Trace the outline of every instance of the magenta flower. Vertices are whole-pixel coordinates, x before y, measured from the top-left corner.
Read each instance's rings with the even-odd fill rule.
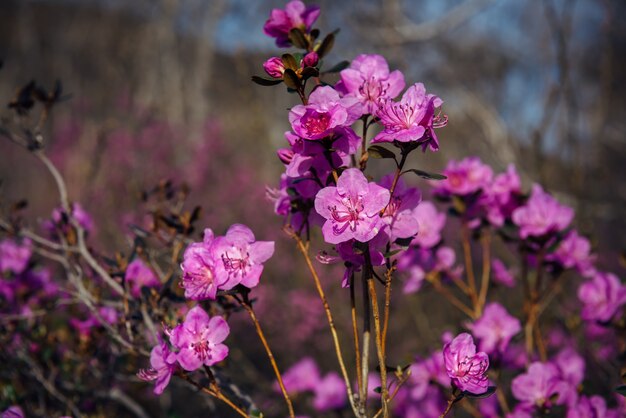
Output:
[[[362,172],[354,167],[344,171],[339,178],[336,186],[327,187],[319,191],[315,199],[315,209],[326,221],[322,228],[324,239],[331,244],[336,244],[353,239],[365,243],[375,237],[384,225],[379,213],[389,202],[390,194],[388,190],[374,183],[369,183]]]
[[[572,221],[574,214],[573,210],[569,207],[562,205],[550,195],[544,192],[540,185],[534,184],[532,191],[531,196],[524,206],[518,208],[513,212],[512,217],[513,222],[520,228],[519,234],[522,239],[526,239],[530,236],[536,237],[540,237],[550,233],[559,232],[565,229]]]
[[[495,302],[487,304],[482,315],[471,327],[472,334],[479,340],[479,349],[489,354],[504,353],[507,348],[509,343],[514,336],[521,331],[521,324],[519,320],[509,314],[503,306]]]
[[[439,350],[432,353],[432,355],[424,360],[412,364],[410,368],[411,374],[409,381],[411,389],[411,398],[415,400],[422,400],[427,394],[432,382],[436,382],[445,387],[450,386],[451,380],[446,371],[443,352]]]
[[[150,363],[151,367],[147,369],[141,369],[137,374],[138,378],[145,381],[155,381],[154,393],[158,395],[162,394],[169,382],[172,375],[176,369],[176,365],[177,355],[171,351],[165,342],[161,342],[152,349],[150,356]]]
[[[525,406],[551,407],[554,397],[558,395],[561,382],[558,369],[555,365],[548,363],[533,362],[529,367],[526,373],[518,376],[513,379],[511,386],[513,396]]]
[[[486,209],[488,221],[495,226],[500,227],[504,224],[505,220],[509,218],[514,210],[519,206],[521,193],[521,182],[514,165],[510,163],[506,172],[498,174],[494,179],[492,183],[485,188],[481,203]]]
[[[25,416],[22,409],[18,406],[15,405],[10,407],[4,411],[0,414],[0,418],[25,418]]]
[[[604,398],[596,395],[591,397],[581,396],[576,405],[568,409],[567,418],[618,418],[622,416],[618,410],[608,409]]]
[[[141,294],[141,289],[144,287],[159,287],[161,283],[158,279],[155,274],[140,258],[136,258],[128,265],[125,274],[125,279],[131,286],[131,290],[130,292],[132,296],[138,298]]]
[[[438,150],[438,140],[433,129],[445,126],[447,121],[434,117],[435,109],[444,102],[436,96],[431,94],[427,95],[423,84],[419,83],[408,88],[399,103],[389,99],[380,102],[377,114],[384,129],[373,139],[371,143],[388,142],[416,142],[423,145],[424,150],[428,145],[432,151]]]
[[[263,63],[263,67],[267,74],[274,78],[282,78],[285,70],[285,67],[283,63],[281,58],[277,57],[272,57]]]
[[[419,228],[418,235],[412,240],[412,245],[418,245],[423,248],[431,248],[441,241],[441,232],[446,222],[446,214],[438,212],[434,204],[428,201],[425,201],[420,203],[414,211],[414,215],[417,219],[419,223]]]
[[[592,279],[587,281],[580,286],[578,290],[578,298],[583,304],[581,315],[582,319],[589,321],[595,321],[608,322],[617,314],[626,302],[626,288],[614,274],[598,272]]]
[[[446,370],[454,385],[462,391],[466,391],[475,394],[481,394],[487,392],[489,384],[487,374],[487,370],[489,366],[489,359],[486,353],[482,352],[476,352],[476,347],[470,334],[466,333],[461,333],[450,342],[444,345],[443,352]]]
[[[440,275],[443,280],[459,277],[463,268],[453,266],[456,260],[455,252],[450,248],[444,246],[436,249],[428,248],[412,247],[402,253],[398,258],[398,262],[397,266],[399,271],[408,273],[408,278],[405,282],[403,289],[403,293],[413,293],[419,291],[425,279],[427,273],[436,273]]]
[[[227,346],[221,343],[226,339],[230,331],[229,327],[225,320],[219,316],[210,317],[200,306],[196,306],[187,313],[184,323],[177,326],[171,331],[170,340],[172,344],[179,349],[177,356],[177,360],[184,369],[188,371],[193,371],[197,369],[202,365],[211,366],[223,360],[227,357],[229,351]]]
[[[322,379],[317,365],[311,357],[305,357],[290,368],[283,374],[283,382],[289,394],[293,394],[315,390],[319,385]],[[276,391],[280,390],[277,383],[273,386]]]
[[[295,106],[290,110],[289,118],[293,131],[299,136],[305,139],[312,140],[318,140],[329,136],[334,133],[336,128],[349,127],[360,116],[355,108],[358,104],[354,98],[340,98],[339,93],[330,86],[323,86],[314,90],[311,94],[307,105],[299,105]]]
[[[216,260],[215,271],[216,276],[221,282],[241,284],[249,288],[255,287],[258,283],[264,268],[263,263],[269,259],[274,253],[274,241],[256,241],[253,233],[247,226],[240,224],[234,224],[228,230],[225,236],[215,238],[212,245],[211,250]]]
[[[561,241],[554,252],[546,256],[546,260],[550,261],[554,261],[560,264],[563,268],[568,269],[574,268],[581,274],[587,276],[592,276],[595,272],[593,264],[595,258],[591,253],[591,245],[587,239],[579,235],[576,231],[572,231]]]
[[[491,183],[493,175],[492,169],[487,165],[483,164],[478,157],[469,157],[459,161],[450,160],[443,174],[447,176],[447,179],[436,182],[437,187],[433,193],[446,196],[453,195],[463,196],[474,193],[487,187]]]
[[[360,113],[365,114],[375,114],[380,100],[395,99],[405,87],[405,82],[403,74],[397,70],[390,73],[388,65],[384,57],[377,55],[369,55],[363,54],[356,57],[348,68],[340,72],[341,79],[334,87],[346,97],[353,97],[357,99],[360,104]]]
[[[508,270],[504,263],[500,259],[494,258],[491,265],[493,278],[494,282],[510,288],[515,287],[515,278],[512,272]]]
[[[421,192],[416,188],[410,188],[399,178],[392,197],[383,214],[383,221],[388,225],[389,231],[389,237],[392,242],[399,238],[409,238],[418,234],[419,226],[418,215],[416,215],[416,209],[421,200]],[[390,190],[393,180],[393,175],[387,175],[378,182],[378,184]]]
[[[20,243],[10,239],[6,239],[0,242],[0,273],[7,272],[11,272],[15,274],[21,274],[27,267],[32,254],[32,243],[29,239],[25,239]]]
[[[302,58],[301,65],[303,67],[316,67],[319,61],[319,57],[317,53],[318,52],[312,51],[308,53]]]
[[[322,412],[343,408],[347,401],[347,397],[345,383],[338,373],[334,372],[330,372],[321,380],[314,390],[314,395],[313,406],[317,411]]]
[[[204,229],[204,242],[196,242],[189,245],[184,253],[181,267],[183,274],[181,285],[185,290],[185,297],[192,300],[196,300],[215,299],[218,289],[228,290],[237,285],[239,282],[238,278],[221,275],[219,278],[216,274],[216,269],[221,260],[215,259],[213,251],[211,251],[211,245],[214,239],[214,235],[211,229]]]
[[[289,33],[293,28],[298,28],[307,33],[310,31],[312,25],[319,16],[320,11],[318,6],[306,6],[301,0],[293,0],[286,4],[285,9],[274,9],[270,12],[270,16],[266,22],[263,28],[264,33],[269,37],[276,38],[276,45],[279,47],[288,47],[292,44],[289,40]]]

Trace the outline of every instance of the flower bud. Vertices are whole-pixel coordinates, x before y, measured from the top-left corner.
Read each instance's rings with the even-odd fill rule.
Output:
[[[267,74],[274,78],[282,78],[285,68],[282,61],[280,57],[272,57],[263,63],[263,67]]]
[[[282,148],[284,149],[279,149],[277,152],[278,157],[282,163],[287,164],[288,164],[292,161],[294,154],[293,150],[286,148]]]
[[[318,64],[319,58],[318,54],[315,51],[307,53],[302,60],[302,63],[303,67],[314,67]]]

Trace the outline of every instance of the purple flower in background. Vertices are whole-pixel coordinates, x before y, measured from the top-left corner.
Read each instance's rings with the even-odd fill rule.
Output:
[[[270,15],[263,28],[264,33],[270,37],[276,38],[276,45],[279,47],[288,47],[292,44],[289,40],[289,33],[293,28],[298,28],[308,33],[312,25],[319,16],[320,11],[318,6],[306,6],[301,0],[293,0],[286,4],[285,9],[272,9]]]
[[[78,202],[74,202],[71,206],[72,213],[71,214],[75,220],[85,231],[90,232],[94,230],[94,223],[92,218],[84,209]],[[67,221],[63,208],[58,207],[54,209],[51,216],[53,221],[54,225],[47,224],[45,227],[54,232],[55,225],[63,226]]]
[[[274,241],[256,241],[254,234],[247,226],[240,224],[234,224],[228,230],[225,236],[221,237],[216,237],[212,244],[212,251],[216,260],[215,273],[218,278],[225,282],[235,282],[243,285],[249,288],[255,287],[258,283],[264,268],[263,263],[269,259],[274,253]]]
[[[414,215],[417,219],[419,223],[419,228],[418,235],[412,240],[412,245],[418,245],[423,248],[431,248],[441,241],[441,232],[446,222],[446,214],[438,212],[434,204],[428,201],[425,201],[420,203],[414,211]]]
[[[607,322],[611,320],[626,302],[626,288],[614,274],[597,272],[592,279],[585,282],[578,288],[578,298],[583,304],[581,315],[582,319],[589,321],[596,321]]]
[[[137,374],[140,380],[151,381],[155,380],[155,384],[154,393],[158,395],[162,394],[169,382],[172,375],[176,368],[177,355],[171,351],[165,342],[161,342],[152,349],[150,356],[150,368],[140,370]]]
[[[193,371],[204,365],[211,366],[223,360],[227,357],[229,351],[227,346],[221,343],[226,339],[230,331],[229,327],[225,320],[219,316],[210,317],[200,306],[196,306],[187,313],[184,323],[177,326],[171,331],[170,340],[173,345],[180,350],[177,355],[177,360],[184,369],[188,371]]]
[[[418,219],[415,212],[421,200],[421,192],[416,188],[408,188],[400,178],[397,183],[392,197],[383,214],[383,220],[389,227],[389,235],[392,242],[399,238],[407,238],[417,235],[419,228]],[[387,189],[391,188],[393,180],[393,175],[387,175],[378,182],[379,185]]]
[[[435,194],[446,196],[453,195],[464,196],[476,192],[485,188],[491,183],[493,175],[492,169],[487,165],[483,164],[478,157],[469,157],[459,161],[453,160],[449,161],[443,173],[447,178],[436,183],[437,187],[434,191]]]
[[[558,368],[553,364],[547,363],[534,362],[529,367],[526,373],[520,375],[514,378],[511,385],[512,395],[524,405],[528,407],[535,405],[541,407],[549,407],[553,404],[554,398],[559,395],[559,386],[561,382]]]
[[[5,239],[0,242],[0,273],[7,272],[11,272],[15,274],[20,274],[25,270],[32,255],[32,243],[30,239],[25,239],[20,243],[11,239]]]
[[[596,395],[591,397],[583,396],[580,397],[576,405],[568,409],[567,418],[618,418],[622,416],[619,411],[608,409],[604,398]]]
[[[442,280],[459,277],[462,270],[454,267],[456,256],[454,250],[448,247],[441,247],[436,249],[427,249],[416,247],[412,247],[400,254],[398,261],[398,270],[402,272],[407,272],[409,277],[405,283],[403,289],[403,293],[413,293],[419,291],[422,285],[427,273],[435,273],[440,274]]]
[[[140,297],[142,287],[159,287],[161,283],[157,278],[155,274],[140,258],[136,258],[128,265],[125,274],[125,279],[131,286],[131,295],[134,297]]]
[[[353,97],[357,99],[361,105],[360,113],[365,114],[375,114],[380,100],[392,99],[396,98],[405,87],[405,82],[403,74],[397,70],[390,73],[388,65],[384,57],[377,55],[369,55],[363,54],[356,57],[351,63],[350,67],[340,72],[341,80],[334,86],[339,92],[348,97]]]
[[[285,67],[280,57],[271,57],[263,63],[263,67],[267,74],[274,78],[282,78],[285,70]]]
[[[388,190],[374,183],[369,183],[362,172],[354,167],[344,171],[339,178],[336,186],[327,187],[319,191],[315,199],[315,209],[326,221],[322,228],[325,241],[331,244],[336,244],[353,239],[364,243],[375,237],[384,225],[379,213],[388,204],[390,195]]]
[[[534,184],[531,195],[525,205],[515,210],[512,215],[512,220],[520,229],[519,234],[522,239],[528,238],[529,236],[540,237],[550,233],[559,232],[565,229],[572,221],[574,214],[572,208],[562,205],[550,195],[544,192],[540,185]]]
[[[487,375],[487,370],[489,366],[489,359],[486,353],[482,352],[476,352],[476,347],[470,334],[466,333],[461,333],[450,342],[444,345],[443,353],[446,370],[454,385],[462,391],[467,391],[474,394],[481,394],[487,392],[489,383]]]
[[[472,334],[479,340],[479,349],[489,354],[502,353],[507,349],[509,343],[514,336],[521,331],[521,324],[518,319],[508,314],[505,308],[497,302],[487,304],[482,315],[482,316],[471,325]]]
[[[494,258],[491,265],[492,269],[493,279],[494,282],[510,288],[515,287],[515,278],[512,272],[506,268],[505,264],[499,259]]]
[[[554,252],[546,256],[546,260],[558,262],[563,268],[568,269],[575,268],[579,273],[588,277],[595,273],[593,266],[594,257],[591,253],[591,245],[587,239],[579,235],[576,231],[572,231],[561,241]]]
[[[341,408],[347,403],[347,397],[345,383],[338,373],[334,372],[330,372],[319,382],[314,391],[313,407],[320,412],[324,412]]]
[[[204,242],[196,242],[189,245],[184,253],[181,267],[183,274],[181,285],[185,290],[185,297],[192,300],[216,299],[216,294],[218,289],[229,289],[237,285],[239,282],[237,278],[227,276],[217,277],[215,272],[216,266],[222,260],[215,260],[213,253],[210,248],[214,238],[213,232],[209,229],[204,229]]]
[[[25,416],[22,409],[18,406],[11,406],[0,414],[0,418],[25,418]]]
[[[494,226],[501,227],[504,223],[506,219],[510,217],[513,211],[518,208],[521,192],[521,182],[514,165],[510,164],[505,172],[497,175],[491,184],[487,185],[484,191],[484,196],[481,203],[486,209],[488,221]]]
[[[439,350],[432,353],[430,357],[411,365],[411,375],[409,379],[410,393],[411,398],[417,400],[423,399],[427,394],[432,382],[436,382],[445,387],[450,386],[451,380],[446,370],[443,352]]]
[[[283,373],[283,382],[288,393],[293,394],[302,392],[315,390],[319,385],[322,380],[319,369],[312,357],[305,357]],[[280,391],[278,384],[273,385],[275,390]]]
[[[289,118],[293,131],[299,136],[305,139],[312,140],[318,140],[329,136],[335,132],[335,128],[348,127],[359,117],[358,110],[354,108],[358,104],[354,98],[340,98],[339,93],[330,86],[323,86],[316,89],[310,94],[308,104],[294,106],[289,113]]]
[[[388,142],[416,142],[422,144],[424,151],[428,145],[434,152],[439,148],[434,129],[445,126],[448,119],[441,120],[434,117],[435,108],[439,107],[444,101],[432,94],[427,95],[423,83],[417,83],[408,88],[399,103],[389,99],[380,102],[377,114],[384,129],[373,139],[371,143]]]

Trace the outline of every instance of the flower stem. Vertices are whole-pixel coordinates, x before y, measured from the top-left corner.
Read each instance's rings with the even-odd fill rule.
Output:
[[[467,224],[463,224],[461,229],[462,241],[466,271],[467,276],[468,280],[469,294],[474,310],[477,311],[478,303],[478,299],[476,291],[476,282],[473,267],[472,257],[471,253],[470,234],[469,228]]]
[[[482,270],[482,276],[480,292],[478,302],[477,316],[479,317],[482,313],[486,302],[489,285],[491,270],[491,236],[488,230],[486,230],[481,238],[483,263]]]
[[[209,388],[205,387],[199,383],[190,378],[186,373],[179,373],[178,376],[190,383],[201,391],[210,395],[218,399],[223,402],[231,408],[241,416],[247,418],[250,416],[239,407],[220,391],[216,384],[214,383],[211,385],[215,388]]]
[[[354,285],[355,287],[354,273],[352,273],[350,279],[350,289],[351,311],[351,316],[354,342],[355,346],[355,358],[357,378],[357,383],[359,394],[361,394],[362,378],[361,370],[360,366],[361,362],[361,358],[359,340],[358,332],[357,315],[356,305],[355,290]]]

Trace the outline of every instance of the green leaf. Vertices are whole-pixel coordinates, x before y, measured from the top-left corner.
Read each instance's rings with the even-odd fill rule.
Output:
[[[250,411],[250,417],[257,418],[263,418],[264,416],[262,412],[258,410],[255,409],[255,410]]]
[[[302,71],[302,76],[305,80],[312,77],[318,77],[319,75],[319,70],[313,67],[305,67]]]
[[[465,391],[461,393],[465,396],[465,397],[477,399],[481,399],[486,398],[494,394],[496,390],[496,386],[489,386],[486,392],[481,394],[475,394]]]
[[[317,53],[320,58],[321,58],[328,54],[331,50],[334,44],[335,37],[333,33],[327,35],[321,43],[317,49]]]
[[[252,76],[251,79],[253,82],[262,86],[271,86],[279,84],[283,82],[283,80],[281,79],[271,79],[263,77],[257,76]]]
[[[380,145],[372,145],[367,149],[369,156],[373,158],[384,159],[396,159],[396,154],[391,151]]]
[[[323,72],[326,73],[338,73],[347,68],[350,66],[350,61],[345,60],[339,62],[329,69]]]
[[[405,170],[402,174],[407,174],[405,173],[411,172],[419,176],[420,177],[430,180],[443,180],[448,178],[444,175],[435,173],[431,173],[424,171],[416,169],[407,169],[409,170]]]
[[[404,250],[402,249],[397,249],[390,251],[384,254],[383,255],[384,258],[389,258],[399,253],[400,252]]]
[[[616,392],[625,397],[626,397],[626,385],[620,385],[622,386],[618,386],[615,390]]]
[[[288,88],[295,90],[299,90],[300,86],[300,81],[297,75],[294,71],[290,69],[286,69],[283,74],[285,84],[286,84]]]
[[[295,47],[303,49],[308,49],[308,42],[303,31],[298,28],[294,28],[290,30],[288,37],[289,40]]]
[[[396,244],[401,246],[404,247],[408,247],[411,243],[413,239],[413,237],[408,237],[410,238],[397,238],[395,241]]]
[[[290,54],[283,54],[281,57],[282,62],[285,67],[294,71],[298,71],[298,65],[295,58]]]

